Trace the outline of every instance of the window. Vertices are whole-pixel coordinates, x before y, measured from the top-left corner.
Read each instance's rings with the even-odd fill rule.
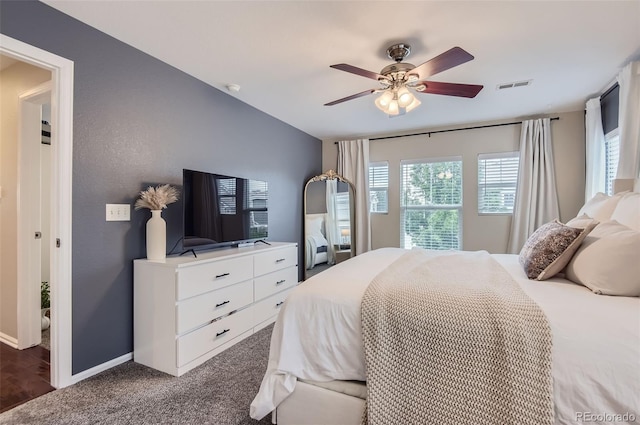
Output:
[[[268,235],[268,208],[267,204],[268,194],[268,187],[267,182],[254,180],[245,180],[249,187],[245,186],[244,207],[245,213],[249,213],[250,231],[249,237],[253,238],[266,238]]]
[[[217,188],[218,192],[218,198],[220,207],[220,214],[227,215],[236,215],[236,180],[237,179],[233,178],[216,179]]]
[[[335,197],[336,207],[336,219],[339,233],[341,237],[348,235],[350,232],[350,197],[348,189],[345,184],[345,186],[342,191],[337,192]],[[338,182],[339,187],[343,184]]]
[[[401,165],[401,246],[406,248],[419,247],[430,249],[461,249],[462,213],[462,160],[458,157],[453,158],[419,161],[403,161]]]
[[[370,213],[388,213],[388,162],[378,162],[376,163],[371,163],[369,167],[369,183],[370,205]]]
[[[605,136],[605,185],[606,193],[610,195],[613,193],[613,181],[616,177],[619,158],[619,132],[617,128],[609,133]]]
[[[618,128],[619,114],[619,85],[616,83],[601,96],[601,109],[603,129],[605,136],[605,141],[604,152],[605,156],[604,171],[604,187],[607,194],[611,195],[613,191],[612,185],[617,173],[617,169],[619,156],[619,132]]]
[[[519,156],[518,152],[510,152],[506,153],[482,154],[478,155],[478,214],[512,214],[514,206],[519,164]]]

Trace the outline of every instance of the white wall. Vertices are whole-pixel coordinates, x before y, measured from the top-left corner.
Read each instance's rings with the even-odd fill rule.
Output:
[[[52,154],[51,145],[40,144],[41,152],[40,151],[41,164],[40,168],[41,174],[41,227],[42,236],[41,247],[41,281],[50,282],[50,269],[51,225],[51,196],[49,188],[52,176],[51,172],[52,164]],[[51,123],[51,103],[42,105],[42,120]]]
[[[477,215],[477,154],[484,153],[518,151],[521,125],[506,126],[434,134],[430,137],[425,135],[370,141],[370,161],[389,161],[389,214],[372,214],[372,247],[400,246],[400,160],[463,156],[463,250],[486,250],[492,253],[506,253],[511,215]],[[552,121],[552,135],[560,208],[560,220],[566,221],[574,217],[583,203],[584,195],[585,144],[584,115],[583,111],[549,115],[561,117],[559,121]],[[337,147],[334,140],[323,140],[323,170],[337,167]],[[462,127],[500,123],[471,123]],[[431,128],[423,131],[435,131],[446,128]],[[521,121],[514,119],[502,122]]]
[[[42,83],[51,79],[51,72],[20,62],[0,71],[0,185],[2,189],[0,201],[0,334],[15,338],[17,337],[17,198],[18,149],[19,95],[24,92]]]
[[[50,264],[51,228],[50,224],[51,212],[51,198],[49,189],[51,180],[51,168],[52,162],[51,145],[40,144],[41,154],[41,228],[42,237],[41,244],[41,281],[50,282]]]

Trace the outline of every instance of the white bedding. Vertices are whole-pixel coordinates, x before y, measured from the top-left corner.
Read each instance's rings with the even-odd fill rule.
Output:
[[[494,255],[495,259],[513,276],[527,294],[540,305],[549,320],[553,335],[553,361],[554,395],[557,424],[570,424],[579,422],[579,413],[595,415],[634,414],[633,423],[640,423],[640,298],[598,296],[586,288],[559,278],[540,282],[527,279],[515,255]],[[397,248],[383,248],[353,258],[307,280],[293,291],[282,308],[273,331],[268,368],[258,393],[251,405],[251,417],[261,418],[271,411],[294,390],[297,378],[319,381],[342,380],[365,380],[364,359],[361,330],[360,303],[369,282],[382,270],[407,251]]]
[[[328,241],[322,236],[307,235],[305,242],[305,263],[307,269],[312,269],[315,265],[327,262],[328,258],[326,251],[322,252],[318,252],[318,248],[325,247],[328,249]]]
[[[318,214],[307,214],[305,217],[305,264],[307,269],[312,269],[315,265],[328,262],[328,256],[327,252],[318,252],[318,248],[325,247],[329,248],[329,244],[325,236],[325,213]]]

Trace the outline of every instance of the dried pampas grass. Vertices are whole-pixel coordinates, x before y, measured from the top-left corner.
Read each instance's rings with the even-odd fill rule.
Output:
[[[143,208],[147,208],[151,210],[159,210],[167,208],[167,205],[176,202],[178,199],[178,190],[168,184],[155,186],[155,188],[150,186],[145,190],[140,192],[140,198],[136,201],[134,206],[135,210]]]

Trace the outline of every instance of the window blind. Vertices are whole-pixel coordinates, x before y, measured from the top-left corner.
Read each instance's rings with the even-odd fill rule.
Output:
[[[478,213],[485,214],[510,214],[513,212],[517,183],[519,164],[519,157],[518,152],[508,152],[506,153],[482,154],[478,155]]]
[[[341,234],[343,230],[350,230],[350,196],[349,192],[339,192],[335,194],[336,210],[336,219],[339,230]]]
[[[375,213],[388,213],[388,162],[377,162],[375,163],[370,163],[369,170],[370,207],[370,212]]]
[[[220,213],[227,215],[236,215],[236,178],[228,178],[226,179],[217,179],[216,182],[217,186],[219,203]]]
[[[605,140],[605,186],[607,194],[611,195],[613,192],[613,181],[616,177],[619,158],[619,133],[617,129],[606,135]]]
[[[434,159],[419,161],[402,161],[401,168],[401,245],[406,248],[419,247],[430,249],[461,249],[462,229],[462,161],[459,157],[443,159]]]
[[[251,222],[254,226],[262,226],[266,228],[268,224],[267,202],[268,196],[268,185],[266,181],[248,180],[248,187],[245,188],[248,194],[244,197],[245,201],[245,210],[249,210]]]

